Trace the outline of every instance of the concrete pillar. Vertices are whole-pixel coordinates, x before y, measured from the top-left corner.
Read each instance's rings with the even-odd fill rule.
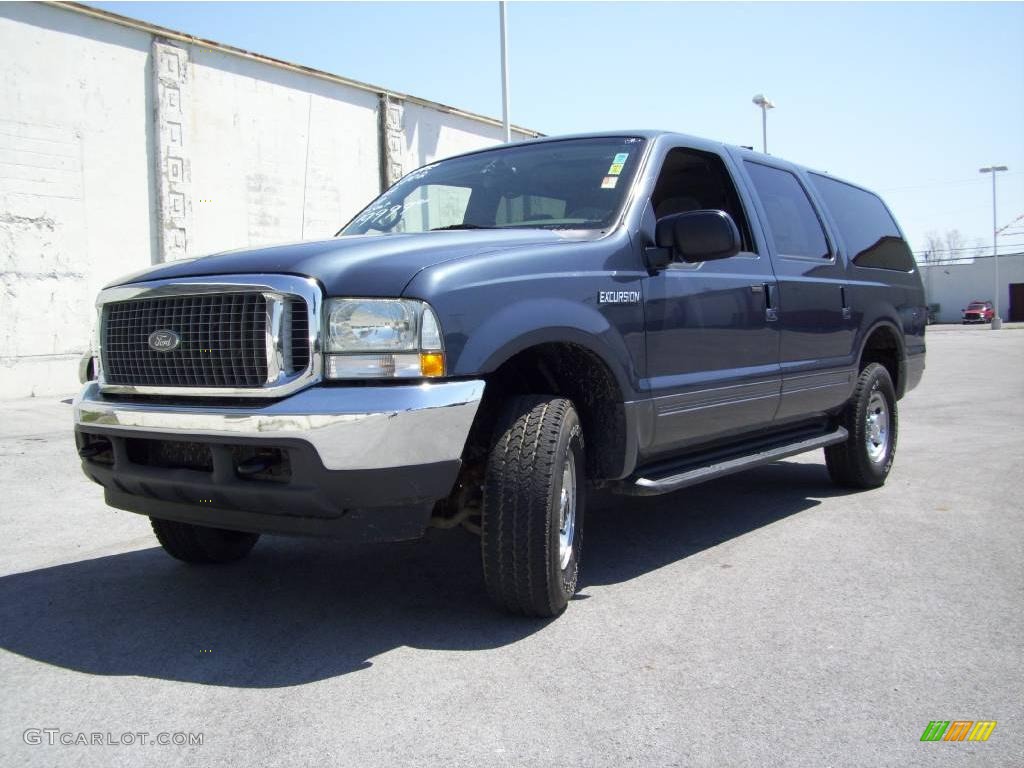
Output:
[[[385,93],[380,95],[380,105],[379,110],[381,146],[380,158],[381,170],[381,188],[382,192],[398,181],[404,174],[403,160],[404,128],[404,101]]]
[[[155,37],[152,44],[153,92],[155,98],[154,115],[155,158],[158,202],[157,220],[158,242],[158,261],[166,262],[189,255],[189,235],[192,217],[191,172],[189,152],[191,100],[188,49]]]

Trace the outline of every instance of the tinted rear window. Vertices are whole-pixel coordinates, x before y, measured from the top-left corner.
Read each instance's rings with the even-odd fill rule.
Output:
[[[910,272],[916,267],[909,247],[901,235],[892,216],[880,199],[874,194],[834,179],[812,173],[810,177],[814,186],[822,197],[837,226],[849,252],[852,261],[859,266]]]
[[[830,249],[820,222],[805,191],[795,176],[787,171],[747,161],[746,166],[766,213],[768,226],[777,252],[781,255],[815,258],[831,258]]]

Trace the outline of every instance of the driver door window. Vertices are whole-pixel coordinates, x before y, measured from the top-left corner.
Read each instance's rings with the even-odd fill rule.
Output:
[[[659,219],[672,214],[701,210],[723,210],[732,217],[741,235],[741,252],[757,253],[738,194],[721,158],[712,154],[689,149],[677,148],[671,150],[666,157],[651,199],[655,217]]]

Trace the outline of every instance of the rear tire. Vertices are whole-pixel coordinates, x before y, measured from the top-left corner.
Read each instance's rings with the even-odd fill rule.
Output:
[[[585,506],[585,461],[583,437],[578,416],[570,400],[547,396],[521,396],[510,402],[499,420],[486,468],[482,514],[481,539],[484,580],[493,603],[510,613],[549,618],[563,612],[577,588],[581,560]]]
[[[219,529],[150,517],[153,530],[160,544],[166,552],[177,559],[191,563],[223,563],[239,560],[249,553],[259,538],[259,534]]]
[[[872,362],[862,370],[851,398],[842,415],[841,423],[849,433],[847,440],[842,443],[825,448],[826,463],[831,479],[840,486],[862,489],[877,488],[884,484],[894,461],[898,432],[898,413],[894,386],[886,367]]]

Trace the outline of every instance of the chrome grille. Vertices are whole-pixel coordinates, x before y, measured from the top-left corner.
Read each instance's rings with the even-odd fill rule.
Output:
[[[170,296],[109,303],[103,306],[101,346],[104,377],[107,383],[140,386],[230,388],[263,387],[268,381],[267,342],[267,298],[260,292],[233,292],[235,293]],[[180,337],[180,345],[170,352],[156,351],[149,346],[149,335],[158,330],[172,330]]]
[[[303,370],[308,366],[310,357],[310,339],[308,315],[305,301],[300,298],[293,298],[288,301],[290,325],[290,352],[291,368],[289,374]]]
[[[99,348],[98,382],[103,394],[279,398],[321,381],[320,326],[322,295],[319,286],[310,278],[270,274],[239,274],[221,277],[187,277],[148,281],[103,289],[98,299],[99,327],[96,342]],[[165,345],[163,351],[150,347],[150,335],[155,346]]]

